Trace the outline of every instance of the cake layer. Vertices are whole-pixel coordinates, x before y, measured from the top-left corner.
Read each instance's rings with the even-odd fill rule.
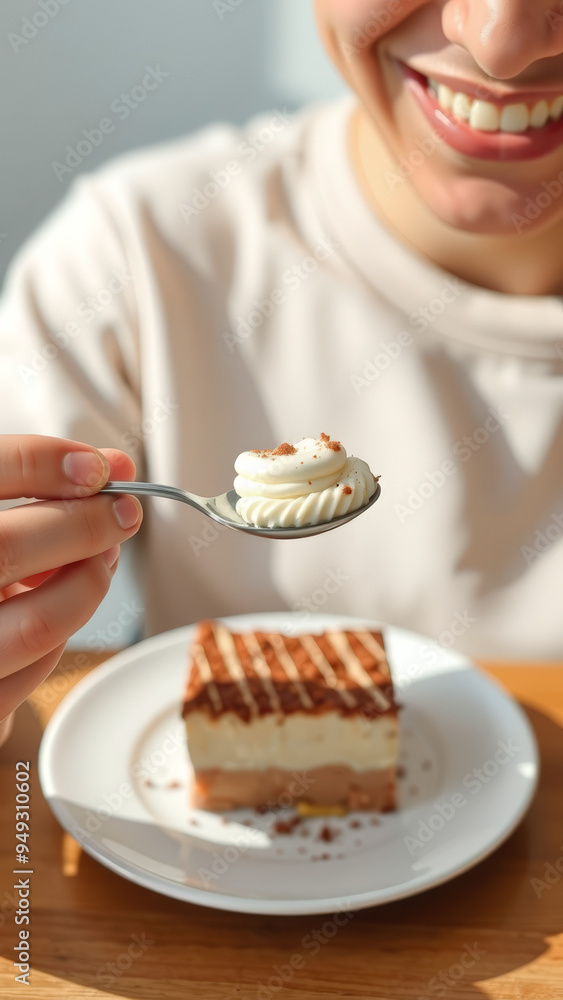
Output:
[[[346,715],[373,718],[387,714],[395,715],[397,710],[389,668],[385,655],[382,633],[375,631],[328,631],[318,635],[285,636],[280,633],[252,632],[234,635],[220,621],[200,621],[191,649],[190,670],[183,710],[185,718],[197,710],[205,710],[212,718],[230,712],[249,722],[270,713],[287,716],[297,712],[317,714],[329,711]]]
[[[192,793],[192,806],[215,811],[245,807],[272,809],[280,807],[296,806],[300,802],[323,806],[340,806],[350,810],[374,810],[382,812],[394,810],[397,806],[395,771],[393,767],[359,773],[344,765],[328,765],[298,773],[275,767],[262,770],[227,771],[217,768],[198,771]]]
[[[338,763],[347,766],[351,771],[360,773],[394,766],[397,760],[398,746],[398,725],[396,716],[388,714],[374,719],[328,711],[319,715],[303,712],[296,712],[288,716],[279,713],[269,713],[256,718],[250,725],[232,711],[213,717],[203,710],[190,712],[186,720],[189,754],[196,771],[219,768],[229,772],[250,770],[265,773],[272,763],[282,769],[310,769]]]

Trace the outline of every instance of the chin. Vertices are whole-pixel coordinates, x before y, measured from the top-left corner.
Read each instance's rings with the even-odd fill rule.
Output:
[[[548,203],[548,192],[537,206],[538,188],[531,184],[529,190],[516,190],[507,184],[490,178],[471,176],[466,173],[448,176],[446,172],[439,172],[432,168],[414,171],[410,180],[418,195],[435,216],[450,227],[463,232],[495,236],[509,236],[534,234],[550,227],[562,211],[555,198]]]

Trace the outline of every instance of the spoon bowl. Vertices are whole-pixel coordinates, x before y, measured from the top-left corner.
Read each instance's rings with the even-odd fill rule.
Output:
[[[236,504],[239,498],[234,489],[215,497],[202,497],[175,487],[152,483],[124,482],[110,481],[102,488],[101,493],[118,493],[139,496],[154,496],[167,498],[185,503],[226,527],[262,537],[278,539],[291,539],[307,537],[325,532],[341,526],[368,510],[380,496],[381,488],[377,483],[375,491],[366,504],[351,512],[328,521],[299,527],[259,527],[248,523],[236,512]]]

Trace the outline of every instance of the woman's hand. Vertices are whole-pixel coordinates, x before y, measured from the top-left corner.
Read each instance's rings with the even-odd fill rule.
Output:
[[[11,724],[11,714],[51,672],[59,660],[69,637],[88,621],[108,590],[117,566],[121,543],[136,533],[142,521],[142,506],[136,498],[128,496],[95,495],[110,478],[130,481],[135,478],[135,464],[127,455],[114,449],[97,449],[72,441],[32,435],[0,435],[0,500],[28,497],[43,501],[0,511],[0,746],[7,737]]]

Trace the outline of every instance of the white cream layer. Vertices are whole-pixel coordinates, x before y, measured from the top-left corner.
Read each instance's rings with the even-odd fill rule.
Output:
[[[195,769],[219,768],[223,770],[264,770],[274,767],[290,770],[307,770],[328,765],[346,765],[359,772],[396,766],[398,753],[398,723],[396,716],[381,716],[374,719],[328,712],[314,716],[299,711],[287,716],[271,713],[261,716],[249,723],[243,721],[234,712],[226,712],[215,719],[205,712],[194,710],[186,718],[189,754]]]
[[[260,527],[298,527],[325,522],[354,511],[365,504],[375,491],[376,483],[367,463],[353,456],[347,457],[344,448],[334,452],[322,441],[309,438],[295,444],[296,455],[264,456],[247,451],[237,458],[235,469],[239,473],[234,482],[234,488],[240,497],[235,508],[245,521]]]
[[[241,453],[235,461],[235,470],[238,474],[233,487],[240,496],[258,496],[279,498],[294,497],[321,489],[336,482],[340,471],[346,462],[347,454],[342,445],[337,452],[328,447],[326,442],[312,438],[305,438],[293,445],[296,453],[287,455],[249,451]]]

